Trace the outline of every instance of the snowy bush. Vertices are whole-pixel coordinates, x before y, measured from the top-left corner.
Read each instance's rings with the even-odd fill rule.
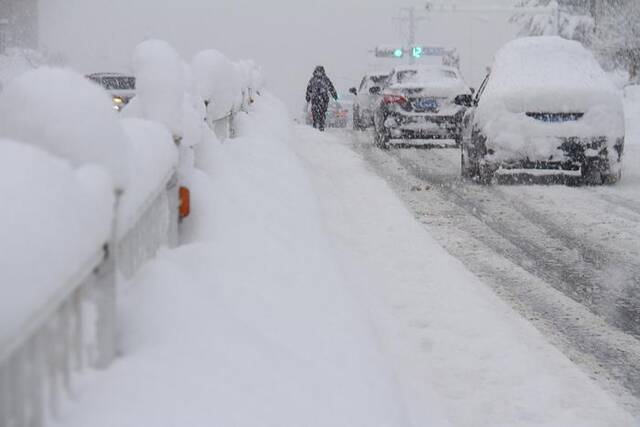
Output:
[[[610,4],[604,11],[598,21],[596,34],[593,45],[596,52],[610,68],[622,68],[628,72],[630,81],[637,81],[640,76],[640,28],[638,24],[640,20],[640,3],[636,1],[626,1],[628,2]]]
[[[90,163],[104,166],[113,176],[116,184],[121,187],[125,187],[128,180],[128,148],[127,139],[112,107],[111,99],[103,90],[73,71],[60,69],[43,68],[28,72],[13,80],[4,90],[0,96],[0,137],[21,141],[38,147],[57,156],[68,159],[75,167]]]
[[[526,8],[559,8],[558,13],[536,13],[524,12],[514,15],[511,21],[521,26],[519,35],[523,37],[530,36],[543,36],[558,35],[567,39],[579,41],[583,43],[588,44],[591,40],[594,28],[594,20],[591,16],[586,8],[574,5],[576,3],[569,0],[561,0],[557,2],[554,0],[522,0],[519,5]]]

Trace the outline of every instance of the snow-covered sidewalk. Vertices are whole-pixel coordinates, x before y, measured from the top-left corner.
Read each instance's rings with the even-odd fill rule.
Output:
[[[302,127],[291,129],[284,109],[277,99],[264,95],[249,116],[240,118],[240,139],[202,148],[197,157],[201,171],[191,178],[194,216],[187,225],[185,246],[164,253],[121,290],[122,356],[111,370],[94,375],[81,385],[80,397],[64,414],[61,425],[82,427],[175,426],[557,426],[629,426],[633,422],[613,401],[433,240],[425,227],[416,222],[382,179],[367,170],[365,164],[338,137]]]

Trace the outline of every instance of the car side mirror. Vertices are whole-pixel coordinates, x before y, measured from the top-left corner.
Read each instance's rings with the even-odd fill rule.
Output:
[[[377,86],[374,86],[369,89],[370,94],[375,95],[376,95],[380,94],[382,90],[381,87]]]
[[[474,106],[473,96],[469,94],[465,94],[463,95],[459,95],[455,98],[454,103],[459,106],[470,107]]]
[[[357,96],[357,89],[354,87],[353,87],[349,89],[349,92],[352,94]]]

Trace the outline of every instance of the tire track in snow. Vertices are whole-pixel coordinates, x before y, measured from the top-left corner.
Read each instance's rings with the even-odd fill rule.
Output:
[[[635,259],[627,259],[622,253],[612,254],[612,249],[579,237],[569,230],[557,225],[548,217],[541,214],[530,205],[515,203],[497,188],[480,186],[446,175],[429,173],[425,165],[433,159],[432,153],[414,150],[389,152],[415,177],[431,184],[449,201],[468,211],[493,231],[520,249],[519,253],[494,248],[529,272],[539,277],[573,299],[583,304],[615,326],[640,338],[640,294],[634,291],[640,284],[640,267]],[[621,289],[619,283],[625,283]]]
[[[633,412],[640,413],[640,342],[632,336],[610,325],[571,295],[564,293],[566,286],[561,280],[576,280],[587,277],[594,282],[599,276],[593,273],[593,265],[604,266],[610,259],[602,255],[602,248],[592,248],[577,243],[573,235],[525,204],[514,207],[508,196],[490,187],[482,187],[463,182],[456,176],[457,170],[450,160],[446,170],[425,171],[420,152],[407,152],[381,151],[361,142],[354,136],[354,147],[371,165],[377,173],[387,179],[423,223],[428,224],[436,236],[450,253],[462,260],[465,264],[542,331],[570,358],[612,392]],[[516,213],[510,217],[524,220],[525,228],[515,223],[506,228],[502,222],[491,217],[497,212],[485,206],[499,200],[500,208]],[[527,239],[528,233],[535,229],[553,243],[551,251],[538,242]],[[437,191],[411,191],[425,183]],[[572,261],[561,259],[567,252],[571,253]],[[568,240],[572,249],[564,247]]]

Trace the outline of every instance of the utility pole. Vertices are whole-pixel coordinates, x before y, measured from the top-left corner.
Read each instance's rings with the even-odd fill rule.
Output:
[[[408,29],[408,35],[407,44],[405,47],[410,53],[416,46],[416,37],[417,23],[424,20],[429,18],[426,16],[417,16],[415,5],[410,7],[400,9],[404,12],[406,12],[407,16],[400,16],[394,19],[407,25]],[[409,64],[414,65],[416,58],[414,54],[408,54]]]

